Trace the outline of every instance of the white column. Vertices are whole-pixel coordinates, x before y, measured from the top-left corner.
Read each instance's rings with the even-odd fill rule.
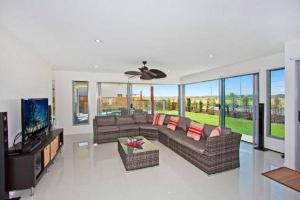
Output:
[[[185,115],[185,86],[184,84],[180,84],[179,86],[178,84],[178,98],[179,112],[179,116],[180,116],[184,117]]]

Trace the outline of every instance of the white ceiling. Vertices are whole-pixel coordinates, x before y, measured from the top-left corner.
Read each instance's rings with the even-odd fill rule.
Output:
[[[170,70],[169,75],[180,76],[275,53],[284,51],[284,41],[300,37],[300,0],[233,0],[229,1],[219,0],[148,0],[133,0],[129,1],[117,0],[30,0],[23,1],[15,0],[0,0],[0,26],[4,27],[59,70],[92,71],[122,73],[126,70],[133,70],[140,66],[142,60],[147,60],[150,67],[159,68],[166,71]],[[98,38],[103,41],[98,44],[93,41]],[[212,54],[213,58],[208,57]],[[96,64],[99,68],[95,69]]]

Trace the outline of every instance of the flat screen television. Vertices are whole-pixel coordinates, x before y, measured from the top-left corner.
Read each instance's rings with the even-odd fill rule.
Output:
[[[45,129],[49,126],[48,103],[48,99],[46,98],[42,98],[44,99],[22,99],[21,101],[22,117],[22,136],[23,142],[27,141],[29,138],[34,137],[40,135],[41,131]]]

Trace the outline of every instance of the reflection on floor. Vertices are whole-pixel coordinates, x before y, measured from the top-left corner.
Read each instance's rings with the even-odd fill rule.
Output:
[[[283,160],[280,154],[271,151],[261,152],[252,149],[252,146],[246,143],[242,143],[240,152],[241,162],[241,168],[214,175],[208,176],[200,170],[157,141],[153,143],[158,146],[160,150],[160,165],[156,167],[142,169],[130,172],[126,172],[117,150],[117,143],[102,144],[95,147],[92,143],[92,135],[74,135],[65,137],[65,145],[63,149],[63,153],[56,158],[55,164],[50,167],[49,171],[41,180],[35,190],[35,195],[31,197],[29,190],[19,191],[13,195],[21,195],[23,200],[72,200],[90,200],[101,199],[112,200],[125,199],[136,200],[141,199],[145,200],[149,199],[202,200],[216,200],[220,199],[225,200],[236,200],[240,199],[245,200],[293,200],[300,199],[300,193],[270,180],[262,176],[261,173],[283,165]]]

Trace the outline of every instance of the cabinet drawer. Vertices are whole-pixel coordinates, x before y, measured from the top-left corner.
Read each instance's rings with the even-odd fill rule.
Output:
[[[43,166],[46,167],[50,161],[50,145],[48,145],[44,148],[43,153],[44,155]]]
[[[57,136],[51,143],[50,145],[51,147],[51,161],[55,156],[59,147],[59,140]]]

